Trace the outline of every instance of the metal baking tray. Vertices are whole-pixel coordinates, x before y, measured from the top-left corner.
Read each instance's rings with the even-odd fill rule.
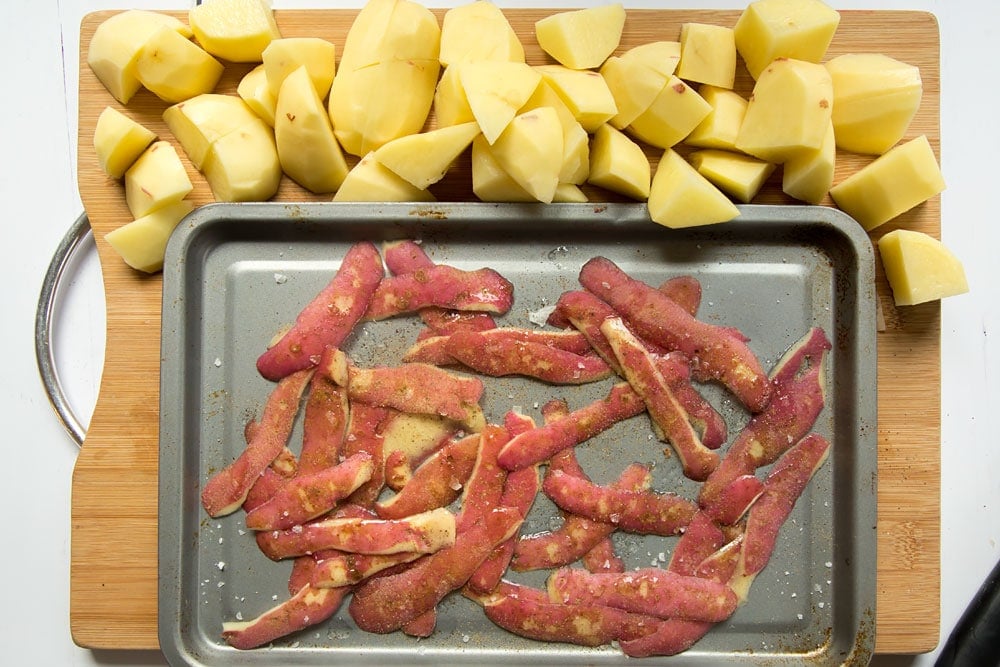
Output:
[[[203,206],[184,220],[169,243],[164,271],[159,482],[159,642],[172,665],[375,665],[388,664],[621,665],[629,660],[614,646],[594,649],[524,640],[495,627],[472,602],[453,594],[440,604],[437,631],[428,639],[364,633],[354,626],[344,608],[327,622],[250,652],[228,648],[220,635],[223,620],[250,619],[285,598],[290,563],[274,563],[260,554],[239,513],[216,520],[206,517],[198,496],[205,479],[240,453],[244,422],[259,411],[272,385],[257,374],[254,362],[267,343],[329,281],[349,245],[360,240],[419,239],[433,260],[468,269],[492,266],[515,284],[516,303],[501,324],[527,326],[565,290],[576,289],[578,268],[595,254],[609,257],[632,275],[654,285],[673,275],[694,274],[704,286],[699,318],[741,328],[766,369],[811,326],[823,326],[834,345],[827,364],[828,401],[814,429],[832,440],[831,457],[815,476],[782,530],[774,556],[753,585],[748,602],[682,656],[641,660],[649,665],[867,664],[874,648],[876,551],[876,370],[874,260],[870,241],[859,225],[841,212],[823,207],[744,206],[737,221],[706,227],[672,231],[651,223],[642,204],[498,205],[478,204],[256,204]],[[648,420],[642,415],[577,448],[581,463],[598,483],[608,483],[631,460],[654,464],[654,488],[693,496],[696,490],[651,435]],[[539,405],[559,394],[574,408],[605,394],[608,384],[555,388],[524,379],[490,379],[482,407],[494,422],[514,405],[540,419]],[[419,330],[419,319],[410,316],[362,326],[344,347],[358,364],[396,364]],[[666,564],[675,539],[614,535],[619,552],[632,567]],[[724,413],[733,436],[748,418],[717,386],[703,385],[704,394]],[[532,532],[550,528],[556,514],[550,501],[540,496],[522,530]],[[515,580],[541,586],[544,573],[509,574]]]

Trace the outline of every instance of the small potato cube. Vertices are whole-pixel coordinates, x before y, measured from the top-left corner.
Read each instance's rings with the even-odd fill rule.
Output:
[[[895,304],[899,306],[918,304],[968,292],[969,288],[963,265],[954,254],[938,240],[924,233],[905,229],[897,229],[886,234],[879,239],[878,248],[893,295]]]
[[[277,99],[276,94],[272,93],[267,81],[266,72],[263,64],[255,67],[242,78],[237,89],[238,94],[257,116],[270,126],[274,127],[274,115]]]
[[[470,106],[464,89],[461,84],[460,72],[461,64],[455,64],[445,68],[437,84],[433,101],[433,108],[437,126],[441,127],[455,125],[475,121],[475,117]]]
[[[588,133],[593,132],[617,113],[617,107],[613,96],[602,75],[597,72],[586,70],[574,70],[558,65],[535,66],[535,68],[558,95],[573,114],[574,118],[579,122]]]
[[[261,119],[253,118],[250,122],[215,140],[208,149],[202,169],[216,201],[231,202],[266,201],[277,192],[282,174],[272,129]]]
[[[787,161],[783,166],[782,190],[788,195],[811,204],[819,204],[830,190],[834,180],[836,155],[835,134],[832,123],[821,146],[818,150],[799,155]]]
[[[163,113],[163,119],[174,136],[179,142],[195,168],[201,169],[210,146],[214,141],[244,125],[254,122],[257,117],[239,97],[212,93],[206,93],[168,107]]]
[[[841,209],[853,217],[868,231],[902,214],[943,191],[945,184],[935,155],[925,134],[906,143],[898,145],[831,189],[830,194]]]
[[[428,202],[435,200],[429,191],[417,188],[382,165],[370,153],[359,161],[349,172],[334,196],[333,201],[367,202],[390,201]]]
[[[536,38],[542,49],[560,63],[573,69],[598,68],[619,45],[627,13],[621,3],[614,3],[577,10],[555,13],[535,23]]]
[[[711,112],[711,106],[692,88],[675,76],[672,76],[648,109],[641,114],[628,126],[627,131],[636,138],[658,148],[670,148],[688,136]]]
[[[546,203],[551,203],[558,185],[563,162],[563,130],[556,111],[550,107],[542,107],[518,114],[493,144],[493,154],[501,166],[514,180],[537,200]]]
[[[374,152],[374,156],[377,161],[419,189],[424,189],[443,178],[452,164],[480,132],[478,125],[472,121],[464,124],[444,127],[426,132],[397,138],[385,144]]]
[[[94,138],[94,145],[100,167],[110,177],[120,179],[125,172],[155,139],[156,134],[112,107],[106,107],[99,116],[95,127]]]
[[[644,202],[649,197],[651,173],[650,164],[641,147],[621,132],[609,125],[605,124],[598,128],[594,135],[590,151],[590,173],[587,182]]]
[[[148,273],[153,273],[162,270],[167,241],[181,219],[193,209],[193,205],[185,199],[159,209],[122,226],[106,234],[104,238],[108,243],[123,259],[131,268]]]
[[[272,40],[281,37],[269,3],[264,0],[207,0],[189,10],[189,22],[196,38],[203,48],[214,56],[233,62],[261,62],[263,51]]]
[[[689,159],[692,166],[703,176],[723,191],[743,203],[749,203],[759,191],[767,179],[775,169],[775,165],[745,155],[714,149],[706,149],[691,153]]]
[[[172,145],[165,141],[157,141],[148,147],[125,173],[124,179],[127,204],[134,218],[140,218],[158,209],[177,202],[187,196],[194,189],[184,166]]]
[[[440,60],[442,65],[446,67],[454,63],[492,60],[524,62],[525,58],[522,44],[500,8],[486,0],[476,0],[475,2],[451,8],[446,12],[442,21],[440,44]]]
[[[667,83],[669,76],[648,66],[637,59],[627,59],[623,57],[612,56],[608,58],[599,70],[614,98],[617,112],[608,122],[617,129],[623,129],[630,124],[641,114],[648,109]]]
[[[822,60],[839,25],[840,14],[819,0],[756,0],[748,5],[738,20],[734,28],[736,47],[746,64],[748,71],[755,80],[771,62],[779,58],[791,58],[816,63]]]
[[[711,112],[684,140],[687,145],[703,148],[712,148],[731,151],[736,151],[736,140],[745,115],[748,104],[747,100],[734,91],[703,84],[698,92],[712,108]]]
[[[650,194],[647,204],[651,219],[655,222],[670,228],[682,228],[720,223],[731,220],[739,215],[739,210],[720,190],[702,176],[675,151],[667,149],[661,158],[651,183]]]
[[[305,66],[321,100],[326,98],[335,75],[335,65],[336,47],[332,42],[316,37],[298,37],[272,40],[262,53],[262,63],[265,69],[268,85],[273,95],[277,95],[281,85],[286,77],[301,66]]]
[[[540,73],[523,63],[492,61],[484,61],[463,64],[458,73],[471,110],[483,133],[491,144],[495,142],[520,109],[533,94],[542,78]]]
[[[707,84],[727,89],[732,89],[735,81],[736,62],[736,50],[734,32],[729,27],[697,23],[684,23],[681,29],[681,57],[675,73],[678,77],[687,81]]]
[[[164,101],[171,103],[180,102],[200,94],[210,92],[214,89],[224,70],[223,65],[197,45],[170,27],[161,27],[146,41],[136,61],[136,75],[142,85]]]
[[[622,59],[632,62],[642,63],[667,77],[674,75],[679,64],[681,53],[681,43],[674,41],[657,41],[638,45],[630,49],[621,55]]]
[[[579,184],[585,181],[589,172],[589,136],[560,96],[543,77],[533,94],[519,111],[521,113],[542,107],[551,107],[556,111],[563,129],[563,164],[559,178],[561,183]]]
[[[570,183],[560,183],[557,187],[553,198],[553,202],[560,203],[586,203],[588,199],[585,193],[577,185]]]
[[[471,167],[473,192],[481,201],[490,202],[533,202],[537,200],[513,179],[503,168],[493,154],[493,149],[482,134],[473,139],[472,148],[472,163]]]

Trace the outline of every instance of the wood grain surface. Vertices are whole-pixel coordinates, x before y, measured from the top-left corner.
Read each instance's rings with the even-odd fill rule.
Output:
[[[72,486],[71,595],[70,622],[75,643],[92,648],[157,648],[157,494],[161,279],[129,270],[104,240],[104,234],[131,220],[121,184],[107,178],[99,169],[91,141],[97,117],[106,105],[114,106],[176,144],[160,117],[166,105],[143,90],[124,108],[115,102],[86,66],[87,47],[97,25],[114,11],[88,14],[81,26],[78,174],[80,192],[94,232],[103,273],[107,304],[107,336],[105,362],[98,403],[74,472]],[[940,539],[940,310],[939,303],[896,309],[880,267],[877,290],[885,326],[878,336],[878,542],[876,651],[880,653],[915,653],[933,650],[939,637]],[[926,134],[939,155],[939,30],[933,14],[904,11],[845,11],[828,57],[850,52],[882,52],[920,67],[924,86],[923,102],[906,138]],[[733,26],[740,13],[734,11],[630,10],[619,51],[647,41],[679,39],[680,24],[691,21]],[[280,10],[275,13],[283,36],[321,36],[341,46],[355,14],[354,10]],[[934,199],[874,231],[873,238],[900,226],[940,237],[940,197]],[[534,9],[505,12],[522,38],[529,63],[547,62],[533,38],[533,22],[553,11]],[[434,191],[440,201],[471,201],[467,156]],[[198,205],[213,201],[207,185],[178,147],[195,188],[190,198]],[[311,195],[285,177],[276,199],[294,201],[329,199]],[[840,155],[836,183],[871,160],[866,156]],[[232,92],[249,65],[229,65],[217,91]],[[760,203],[791,202],[780,191],[780,180],[772,179],[756,201]],[[740,72],[736,89],[748,94],[752,83],[745,71]],[[602,190],[588,191],[594,201],[615,199]],[[648,152],[655,167],[658,151]]]

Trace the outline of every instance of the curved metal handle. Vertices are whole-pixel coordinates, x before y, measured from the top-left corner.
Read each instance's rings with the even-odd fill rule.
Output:
[[[77,218],[59,244],[45,274],[36,312],[35,325],[35,347],[36,359],[41,378],[49,400],[67,432],[79,446],[83,443],[87,431],[70,406],[59,379],[52,346],[51,322],[55,303],[55,297],[65,269],[74,253],[90,232],[89,218],[83,213]]]

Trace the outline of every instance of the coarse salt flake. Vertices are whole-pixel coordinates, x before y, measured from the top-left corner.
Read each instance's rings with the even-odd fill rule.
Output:
[[[285,274],[279,273],[275,273],[274,276],[275,283],[281,285],[287,282],[288,278]]]

